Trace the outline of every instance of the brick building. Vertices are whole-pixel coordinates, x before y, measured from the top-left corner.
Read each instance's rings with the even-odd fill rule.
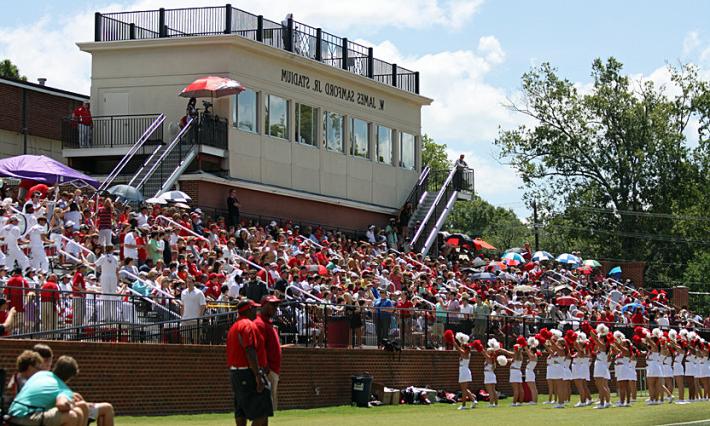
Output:
[[[61,134],[62,119],[70,115],[75,107],[88,100],[88,96],[50,87],[40,84],[5,78],[0,78],[0,98],[2,105],[0,112],[0,158],[4,158],[24,154],[45,155],[60,161],[67,162],[62,155]]]

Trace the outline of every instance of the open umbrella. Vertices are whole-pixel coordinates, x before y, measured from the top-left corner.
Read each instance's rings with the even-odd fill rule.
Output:
[[[445,238],[445,243],[451,246],[458,247],[472,247],[473,243],[470,237],[464,234],[460,233],[454,233]]]
[[[562,253],[564,254],[559,255],[556,259],[557,262],[565,264],[580,264],[581,260],[576,256],[566,253]]]
[[[528,285],[518,285],[514,287],[513,290],[517,292],[525,292],[525,293],[529,292],[533,292],[537,290],[535,287]]]
[[[487,265],[486,264],[486,262],[482,259],[480,257],[476,257],[471,261],[471,265],[476,268]]]
[[[117,197],[124,201],[135,202],[141,202],[144,198],[142,194],[136,188],[129,185],[120,184],[110,187],[107,191],[108,193]]]
[[[95,187],[100,187],[98,181],[74,169],[51,158],[40,155],[21,155],[0,160],[0,177],[9,177],[19,179],[26,179],[49,185],[71,183],[78,183]]]
[[[500,279],[507,280],[516,280],[517,278],[516,276],[507,272],[503,272],[498,275],[499,280]]]
[[[534,261],[546,261],[550,260],[554,258],[554,256],[548,252],[544,251],[538,251],[533,254],[532,259]]]
[[[502,256],[502,260],[505,262],[507,260],[514,260],[519,262],[520,263],[524,262],[524,259],[522,255],[516,252],[507,252]]]
[[[49,190],[48,186],[44,184],[38,184],[33,186],[28,190],[25,199],[25,201],[29,201],[33,194],[38,192],[41,193],[42,198],[46,197],[47,193]]]
[[[525,252],[526,250],[522,248],[518,247],[513,247],[515,248],[510,248],[504,251],[507,253],[512,252],[521,254]]]
[[[503,263],[510,267],[512,267],[520,265],[521,263],[520,261],[515,259],[510,258],[506,258],[502,260]]]
[[[619,266],[617,266],[613,268],[608,272],[608,275],[621,275],[622,271],[621,267]]]
[[[488,250],[496,250],[496,248],[482,239],[477,238],[473,240],[473,242],[476,249],[477,250],[485,249]]]
[[[237,94],[243,91],[245,89],[238,81],[227,78],[214,76],[206,76],[198,79],[191,83],[180,92],[179,96],[188,98],[207,97],[222,97]]]
[[[630,303],[628,304],[623,306],[622,308],[622,312],[625,312],[629,310],[633,310],[640,309],[644,312],[645,312],[645,308],[642,304],[638,303]]]
[[[493,261],[488,264],[486,268],[490,271],[494,271],[503,270],[507,269],[507,265],[505,264],[506,263]]]
[[[162,194],[157,197],[164,200],[168,202],[181,203],[188,203],[192,201],[190,197],[185,193],[181,191],[169,191]]]
[[[167,204],[167,201],[158,197],[153,197],[145,200],[146,203],[149,204],[156,204],[163,205]]]
[[[593,269],[591,266],[587,265],[584,265],[576,269],[578,270],[576,271],[580,272],[585,275],[589,275],[591,274]]]
[[[470,278],[473,280],[496,280],[497,276],[494,274],[487,272],[481,272],[477,273],[471,274]]]
[[[555,301],[555,304],[559,306],[569,306],[576,305],[579,301],[573,297],[569,296],[560,296],[562,297],[558,297]]]
[[[596,260],[590,259],[584,260],[583,264],[594,268],[600,267],[602,266],[601,263]]]
[[[186,204],[182,203],[175,203],[174,206],[175,207],[182,209],[184,209],[189,210],[190,208],[191,207]]]

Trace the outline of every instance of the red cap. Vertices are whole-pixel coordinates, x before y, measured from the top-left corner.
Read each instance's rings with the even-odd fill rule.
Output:
[[[260,307],[261,305],[257,303],[250,299],[247,300],[239,303],[239,304],[237,308],[238,313],[243,313],[250,310],[251,309],[256,307]]]
[[[277,297],[278,296],[272,295],[266,295],[268,296],[264,296],[261,300],[261,303],[262,305],[266,303],[280,303],[282,300]]]

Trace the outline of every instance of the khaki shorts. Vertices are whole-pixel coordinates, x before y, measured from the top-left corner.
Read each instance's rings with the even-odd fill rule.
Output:
[[[46,411],[34,413],[26,417],[18,418],[12,418],[11,423],[20,426],[60,426],[66,418],[65,413],[60,413],[56,407],[54,407]]]

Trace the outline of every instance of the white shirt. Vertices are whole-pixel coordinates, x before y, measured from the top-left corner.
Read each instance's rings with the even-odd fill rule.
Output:
[[[133,231],[126,233],[124,240],[124,259],[129,257],[135,260],[139,259],[138,258],[138,248],[129,248],[126,246],[131,245],[136,246],[136,239]]]
[[[184,307],[182,319],[196,318],[200,316],[200,307],[206,305],[206,300],[204,294],[198,288],[193,288],[193,290],[185,289],[181,294],[181,300],[183,303]]]
[[[3,228],[3,234],[5,242],[6,243],[8,252],[14,251],[15,252],[20,251],[18,241],[21,235],[19,227],[15,225],[9,224]]]
[[[118,261],[113,254],[102,254],[96,262],[96,266],[100,268],[101,273],[100,278],[100,284],[102,293],[107,293],[109,294],[116,293],[118,285],[117,279]]]
[[[469,315],[473,313],[473,305],[469,303],[470,304],[466,305],[461,304],[460,307],[460,313],[463,314],[469,314]]]
[[[30,246],[33,248],[43,248],[43,241],[42,237],[46,232],[46,227],[42,225],[36,224],[29,229],[27,233],[29,236]]]
[[[136,218],[137,223],[138,227],[148,224],[148,216],[142,213],[140,213]]]

